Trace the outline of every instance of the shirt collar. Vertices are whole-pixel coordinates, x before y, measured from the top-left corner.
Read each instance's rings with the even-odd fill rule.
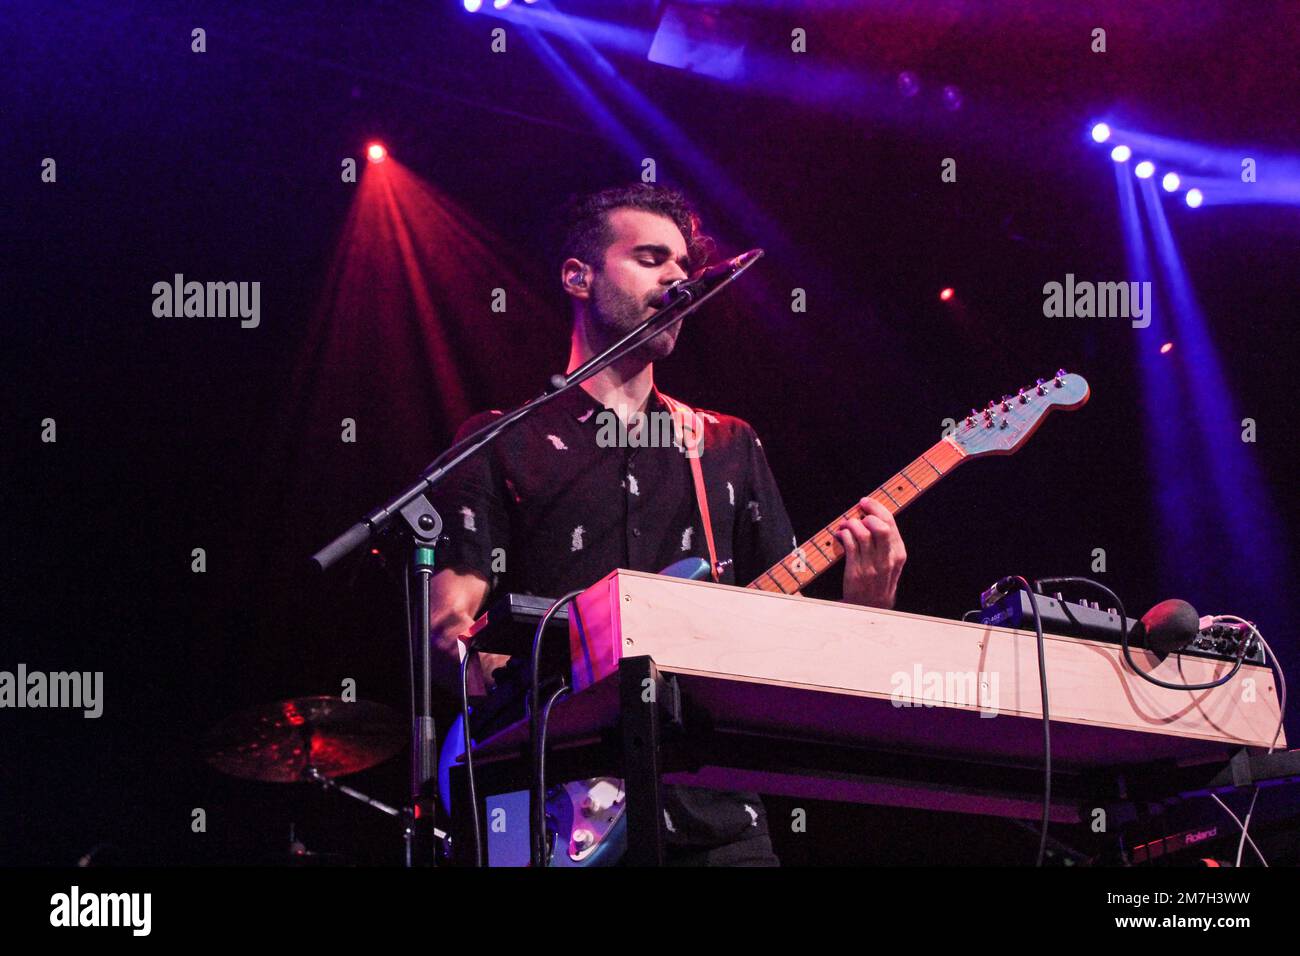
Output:
[[[558,399],[557,403],[562,404],[568,414],[579,421],[594,422],[596,416],[592,414],[603,409],[613,411],[595,399],[579,385],[574,387],[571,392]],[[646,411],[668,411],[668,406],[657,387],[653,385],[647,401]]]

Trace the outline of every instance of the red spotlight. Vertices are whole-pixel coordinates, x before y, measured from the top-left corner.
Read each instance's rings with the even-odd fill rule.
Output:
[[[1168,341],[1161,346],[1160,350],[1160,354],[1166,354],[1172,350],[1173,346],[1172,341]]]
[[[949,287],[945,287],[939,294],[940,301],[948,301],[953,298],[955,293],[953,288]]]
[[[371,143],[367,149],[367,156],[370,162],[375,163],[383,162],[387,154],[385,147],[379,143]]]

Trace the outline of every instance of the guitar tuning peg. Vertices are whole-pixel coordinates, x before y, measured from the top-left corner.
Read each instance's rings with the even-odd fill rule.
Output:
[[[1020,404],[1025,404],[1029,401],[1029,397],[1025,393],[1025,388],[1020,388],[1018,394],[1018,399]]]

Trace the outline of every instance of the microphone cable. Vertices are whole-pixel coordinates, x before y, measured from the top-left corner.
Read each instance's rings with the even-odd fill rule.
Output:
[[[1123,603],[1110,588],[1093,579],[1079,576],[1061,576],[1035,579],[1035,587],[1065,583],[1083,584],[1091,586],[1107,596],[1112,601],[1120,616],[1121,649],[1126,662],[1133,671],[1145,680],[1155,685],[1168,689],[1192,691],[1212,689],[1226,684],[1240,669],[1243,663],[1246,645],[1243,641],[1233,667],[1226,675],[1213,681],[1194,684],[1179,684],[1164,681],[1141,669],[1133,659],[1129,642],[1130,629],[1127,623],[1128,619]]]

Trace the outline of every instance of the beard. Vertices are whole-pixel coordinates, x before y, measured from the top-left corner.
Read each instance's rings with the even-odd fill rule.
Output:
[[[659,290],[642,300],[598,276],[593,281],[588,312],[591,318],[590,332],[593,346],[598,350],[606,348],[646,320],[652,308],[650,299],[659,295]],[[626,357],[642,365],[667,357],[673,350],[681,326],[680,321],[674,323]]]

